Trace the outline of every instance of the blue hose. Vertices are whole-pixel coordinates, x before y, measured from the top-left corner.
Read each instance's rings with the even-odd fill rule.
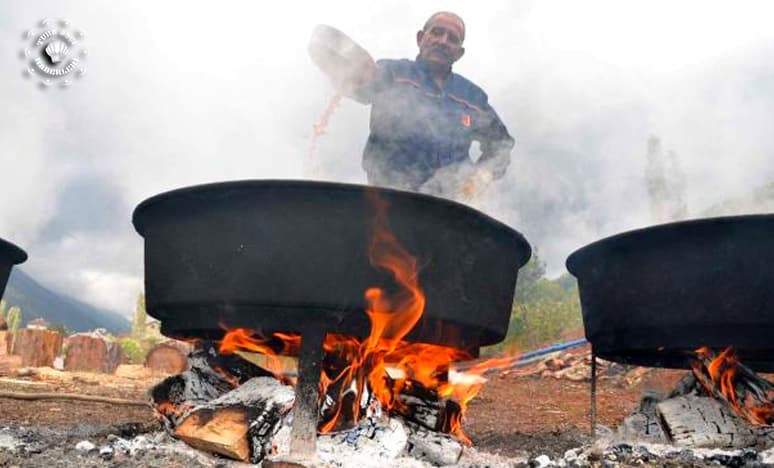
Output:
[[[520,367],[534,362],[546,355],[556,352],[582,346],[588,343],[585,338],[582,338],[567,342],[560,343],[536,350],[524,353],[515,358],[513,362],[504,367],[499,367],[486,370],[483,374],[489,374],[498,371]],[[456,369],[464,373],[467,368],[473,367],[470,365],[466,365]]]
[[[520,356],[520,361],[535,357],[541,356],[555,352],[573,348],[581,346],[586,344],[587,340],[584,338],[571,341],[557,344],[547,347],[525,353]]]

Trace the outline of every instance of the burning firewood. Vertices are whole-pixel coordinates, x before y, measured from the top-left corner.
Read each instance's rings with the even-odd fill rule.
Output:
[[[712,398],[703,398],[694,394],[690,394],[661,401],[657,406],[658,413],[667,427],[671,441],[677,445],[692,447],[703,447],[716,448],[721,447],[742,448],[754,445],[757,437],[755,428],[734,415],[725,404]]]
[[[218,398],[194,408],[188,412],[173,434],[193,447],[217,453],[234,459],[256,463],[261,461],[271,448],[272,437],[278,428],[280,422],[292,408],[295,396],[292,387],[284,385],[272,377],[259,377],[250,380]]]
[[[392,412],[401,416],[406,420],[428,429],[439,432],[447,433],[451,432],[450,421],[461,413],[460,405],[452,400],[441,398],[436,391],[427,388],[415,381],[407,381],[398,397],[398,403]]]
[[[177,375],[166,378],[150,390],[150,395],[154,409],[169,432],[173,431],[182,421],[188,410],[195,406],[207,403],[254,377],[271,376],[269,372],[234,355],[225,355],[218,353],[216,343],[204,342],[189,357],[189,370]]]
[[[708,394],[727,403],[738,416],[756,425],[771,425],[774,421],[774,384],[761,377],[740,362],[737,358],[733,348],[728,348],[717,355],[710,348],[703,347],[696,351],[697,359],[693,366],[693,374],[698,381]]]
[[[625,420],[618,433],[628,438],[643,438],[690,447],[727,448],[742,448],[754,446],[770,447],[774,438],[774,384],[761,377],[740,362],[731,347],[718,354],[708,348],[700,348],[695,353],[691,372],[685,375],[663,400],[652,395],[644,396],[639,410]]]

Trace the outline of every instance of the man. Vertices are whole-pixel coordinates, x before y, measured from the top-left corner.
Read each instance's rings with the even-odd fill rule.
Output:
[[[416,36],[419,54],[416,60],[379,60],[372,69],[363,70],[365,84],[354,88],[351,94],[358,101],[371,105],[370,132],[363,156],[363,165],[370,184],[432,193],[453,198],[467,198],[492,180],[503,176],[510,161],[510,152],[515,142],[490,104],[486,93],[464,77],[452,72],[452,65],[464,55],[465,24],[458,15],[448,12],[440,12],[432,15]],[[474,163],[469,153],[473,141],[479,141],[481,154]]]

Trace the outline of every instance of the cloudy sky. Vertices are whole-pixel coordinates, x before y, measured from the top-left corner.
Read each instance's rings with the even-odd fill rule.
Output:
[[[657,134],[666,150],[674,151],[685,177],[688,212],[694,215],[713,204],[774,180],[774,59],[774,4],[767,1],[530,1],[258,2],[254,1],[170,2],[138,1],[129,2],[4,0],[0,5],[0,162],[3,176],[0,203],[0,236],[25,248],[31,256],[23,269],[47,286],[103,307],[128,314],[142,286],[142,240],[130,224],[132,210],[140,201],[162,191],[199,183],[246,178],[300,178],[307,174],[311,127],[322,113],[334,90],[308,59],[306,48],[314,24],[325,23],[341,28],[378,58],[415,57],[414,33],[432,11],[446,9],[458,12],[467,21],[466,55],[454,69],[483,87],[517,141],[509,173],[473,204],[524,233],[548,263],[550,274],[562,273],[564,260],[571,251],[599,237],[652,223],[644,176],[647,137]],[[85,33],[87,74],[67,89],[41,89],[23,74],[24,33],[44,18],[63,18]],[[314,156],[320,168],[313,177],[364,184],[359,155],[367,135],[368,108],[347,100],[336,110]]]

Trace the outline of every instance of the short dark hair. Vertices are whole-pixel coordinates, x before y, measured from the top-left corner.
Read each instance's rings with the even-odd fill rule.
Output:
[[[450,16],[456,19],[461,23],[463,28],[461,40],[464,40],[466,27],[464,20],[458,15],[452,12],[444,11],[440,11],[431,15],[425,23],[422,30],[425,31],[429,28],[433,21],[438,17],[444,15]]]

